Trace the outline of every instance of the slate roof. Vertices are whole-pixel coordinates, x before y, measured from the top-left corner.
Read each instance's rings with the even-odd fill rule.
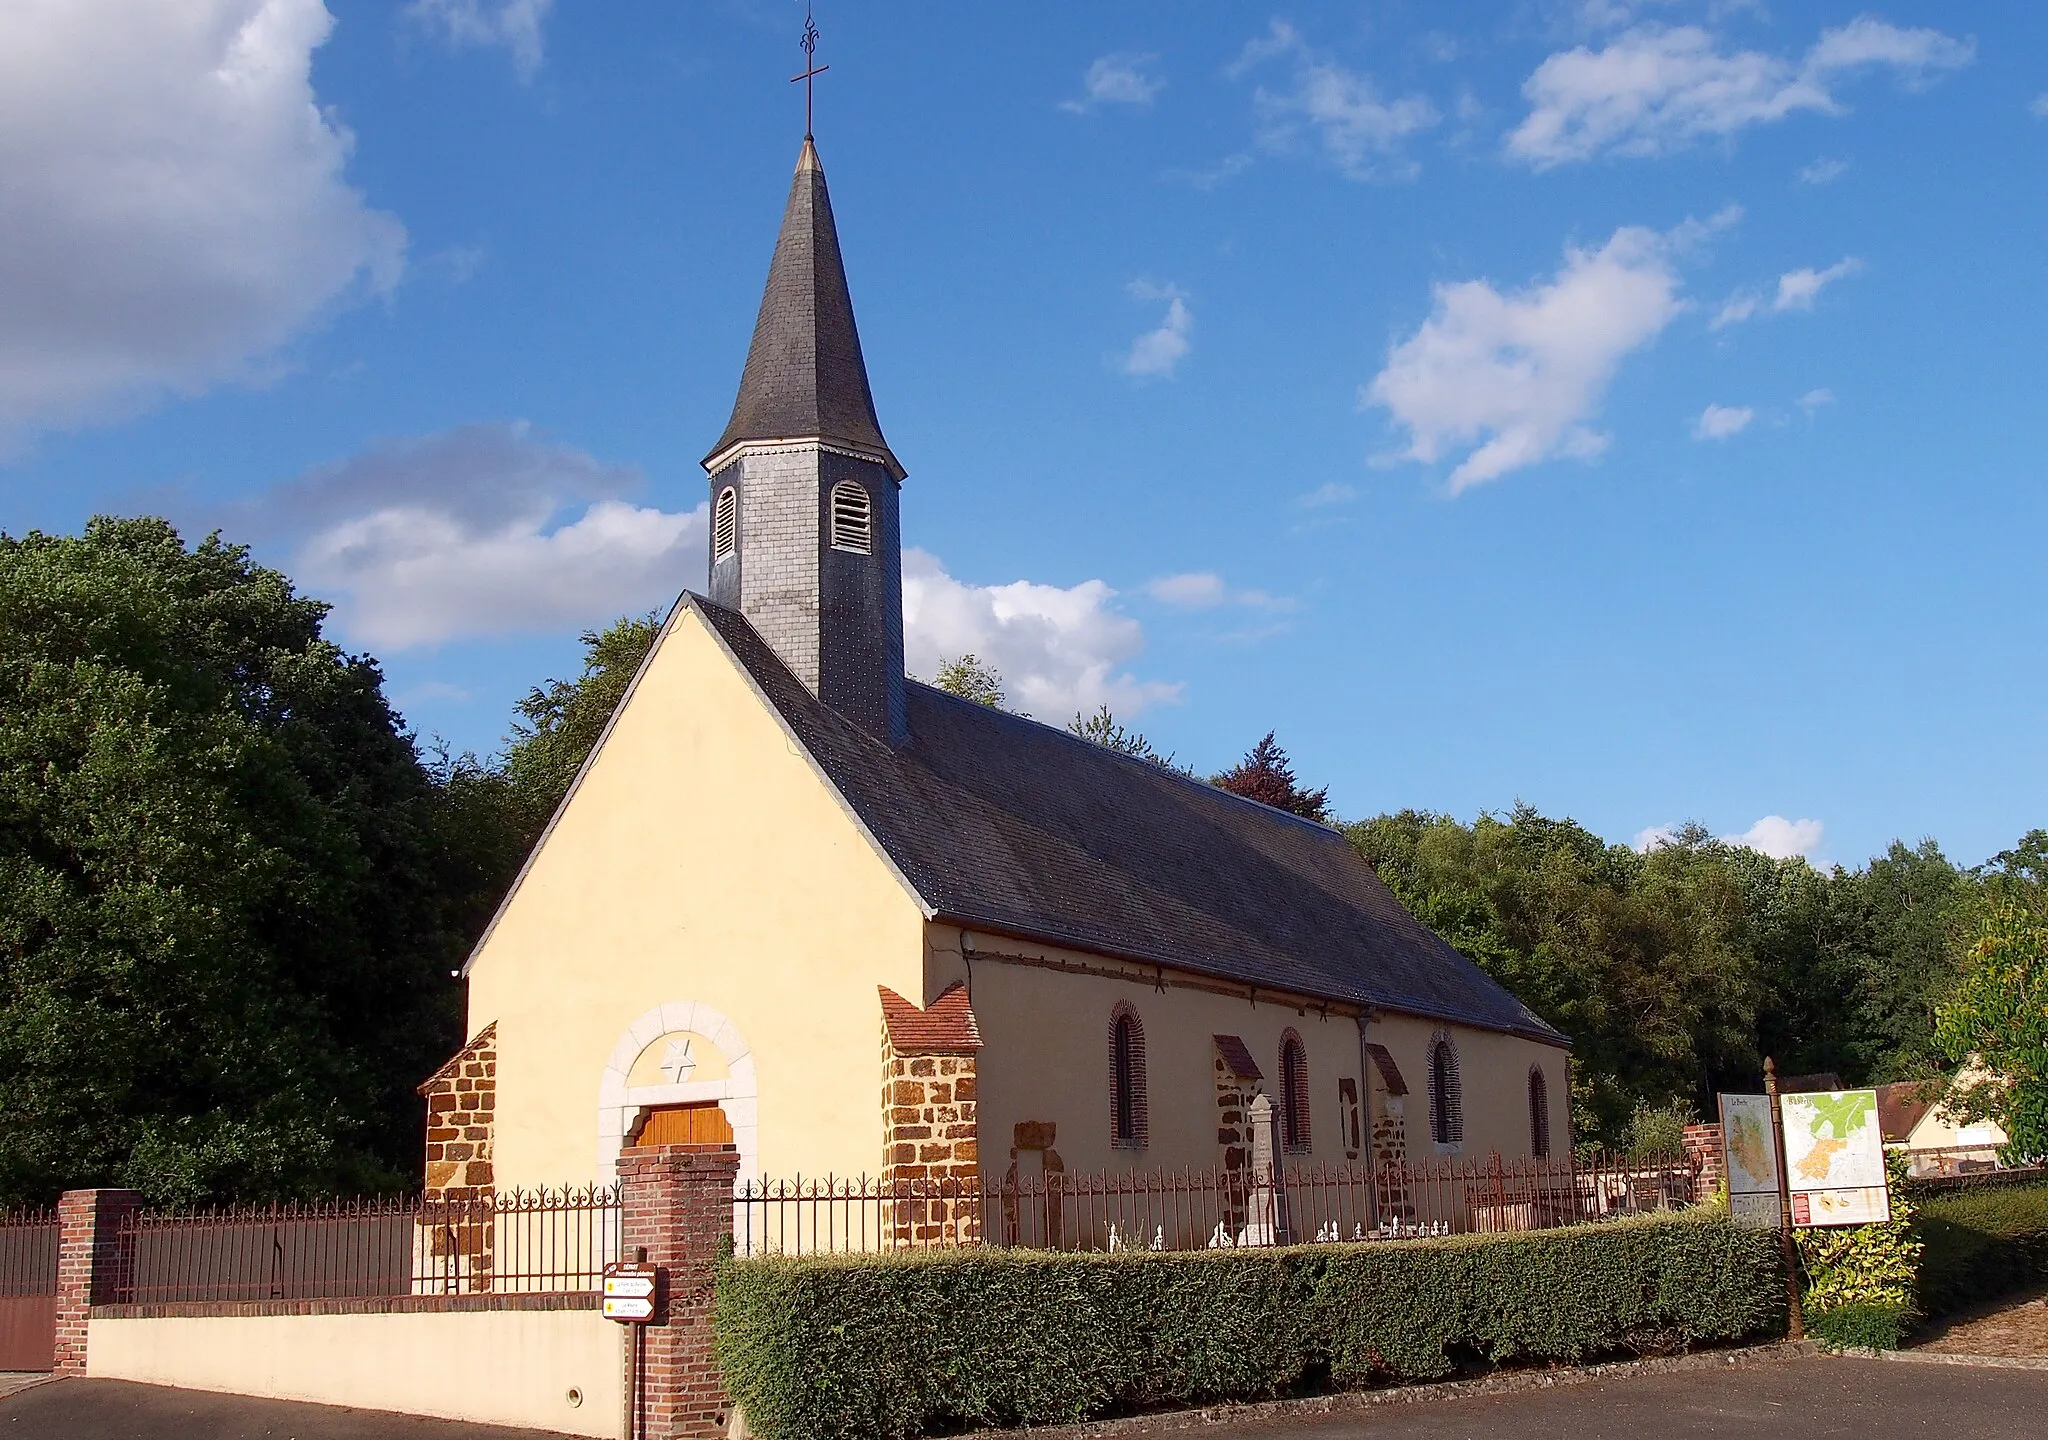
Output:
[[[1562,1044],[1565,1038],[1405,910],[1341,834],[1030,720],[970,702],[913,681],[908,684],[909,745],[891,750],[812,697],[743,616],[696,595],[682,598],[711,624],[912,887],[942,921],[1216,976],[1253,986],[1439,1018]]]
[[[813,143],[806,138],[794,176],[735,405],[726,429],[705,460],[708,468],[734,446],[749,441],[819,438],[883,460],[898,479],[904,474],[881,432],[865,367],[824,174]]]

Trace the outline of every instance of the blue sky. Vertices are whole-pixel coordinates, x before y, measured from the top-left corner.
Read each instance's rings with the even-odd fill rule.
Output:
[[[1002,666],[1016,704],[1054,722],[1101,702],[1204,771],[1230,763],[1270,728],[1347,817],[1410,805],[1466,816],[1525,800],[1624,842],[1690,818],[1775,851],[1855,864],[1898,835],[1975,862],[2048,819],[2041,626],[2048,12],[2031,5],[1639,3],[1052,4],[1021,11],[911,2],[823,10],[817,121],[884,430],[903,463],[912,668],[970,648]],[[336,605],[333,634],[384,661],[391,691],[419,733],[490,752],[527,686],[575,667],[578,631],[702,584],[704,454],[729,410],[802,128],[798,6],[789,0],[23,0],[0,22],[0,528],[73,530],[95,511],[167,513],[195,534],[218,525]]]

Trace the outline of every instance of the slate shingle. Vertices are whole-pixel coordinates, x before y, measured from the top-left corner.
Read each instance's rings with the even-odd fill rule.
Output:
[[[812,143],[807,138],[794,176],[736,402],[727,428],[706,458],[707,464],[742,442],[817,437],[883,459],[899,480],[904,472],[882,436],[864,363],[825,178]]]
[[[686,595],[726,643],[904,876],[944,921],[1335,1001],[1368,1005],[1561,1043],[1565,1038],[1410,914],[1339,833],[1016,715],[984,707],[913,681],[908,687],[910,743],[895,750],[876,741],[813,697],[741,615],[697,596]]]

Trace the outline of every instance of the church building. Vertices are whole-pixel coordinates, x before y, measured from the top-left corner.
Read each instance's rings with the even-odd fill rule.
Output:
[[[904,675],[900,510],[906,474],[876,418],[821,161],[808,138],[801,151],[734,409],[708,456],[711,556],[703,593],[683,593],[598,743],[466,965],[469,1045],[429,1081],[428,1187],[441,1193],[610,1181],[622,1144],[731,1140],[745,1179],[864,1174],[897,1178],[1244,1166],[1248,1102],[1269,1095],[1286,1159],[1319,1163],[1568,1153],[1568,1041],[1403,908],[1340,833],[1024,717],[959,699]]]

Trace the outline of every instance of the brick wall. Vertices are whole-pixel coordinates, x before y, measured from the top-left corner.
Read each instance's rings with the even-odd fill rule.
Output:
[[[924,1011],[881,986],[884,1143],[883,1180],[892,1187],[912,1188],[911,1182],[956,1182],[970,1190],[980,1175],[977,1057],[981,1042],[965,986],[950,986]],[[981,1238],[981,1218],[977,1199],[905,1198],[891,1201],[891,1223],[897,1243],[927,1242],[944,1238],[969,1240]]]
[[[618,1172],[622,1186],[622,1243],[624,1256],[661,1266],[666,1275],[653,1322],[638,1328],[639,1384],[630,1399],[639,1440],[686,1440],[726,1435],[731,1409],[716,1357],[712,1323],[712,1304],[717,1256],[732,1234],[733,1194],[740,1159],[733,1145],[628,1147],[619,1154]]]

